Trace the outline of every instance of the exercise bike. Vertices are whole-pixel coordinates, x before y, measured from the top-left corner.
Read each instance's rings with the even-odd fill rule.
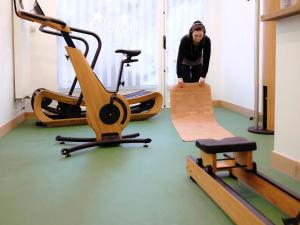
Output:
[[[41,88],[37,89],[32,96],[31,104],[36,116],[40,122],[36,123],[39,125],[58,126],[62,126],[84,124],[86,123],[86,112],[81,108],[85,106],[82,94],[78,97],[72,97],[78,79],[75,77],[68,95],[65,95]],[[123,96],[128,100],[131,107],[131,121],[136,120],[145,120],[157,114],[160,110],[162,106],[162,95],[158,92],[142,90],[137,92],[131,93]],[[100,37],[94,33],[86,30],[70,27],[70,31],[92,36],[97,40],[97,48],[93,60],[91,64],[91,68],[94,69],[96,63],[102,46]],[[125,84],[121,80],[124,63],[128,59],[126,59],[121,62],[118,81],[116,90],[119,90],[119,86]],[[45,15],[41,7],[37,1],[35,1],[33,10],[36,15],[46,16]],[[79,40],[84,43],[86,49],[84,55],[87,56],[89,50],[89,46],[86,40],[81,37],[70,35],[71,39]],[[60,33],[45,29],[45,26],[41,25],[39,29],[41,32],[58,36],[64,36]]]
[[[79,150],[96,146],[111,146],[118,145],[122,143],[143,143],[145,147],[151,142],[151,138],[138,139],[139,133],[122,136],[122,131],[127,125],[130,119],[131,113],[130,107],[128,101],[121,95],[116,92],[108,92],[94,73],[93,70],[83,54],[75,45],[70,36],[71,28],[63,21],[54,18],[33,14],[22,10],[18,10],[17,7],[16,0],[14,0],[14,4],[16,15],[21,18],[29,21],[38,23],[45,27],[49,27],[61,33],[67,44],[66,49],[76,74],[77,79],[80,85],[85,102],[86,108],[86,116],[88,124],[93,130],[95,134],[95,138],[73,138],[57,136],[55,140],[62,142],[68,141],[71,142],[85,142],[85,143],[74,147],[62,149],[61,153],[66,157],[70,157],[71,153]],[[118,52],[127,55],[127,63],[135,62],[138,60],[132,58],[141,53],[139,51],[119,50]]]

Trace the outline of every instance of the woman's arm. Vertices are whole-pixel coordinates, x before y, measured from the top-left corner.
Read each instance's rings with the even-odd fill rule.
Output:
[[[210,38],[206,37],[207,38],[203,51],[203,65],[201,77],[205,78],[208,71],[210,61],[211,49],[211,43]]]
[[[178,51],[177,64],[177,76],[178,78],[182,78],[183,74],[182,67],[182,63],[184,56],[184,38],[182,38],[180,43]]]

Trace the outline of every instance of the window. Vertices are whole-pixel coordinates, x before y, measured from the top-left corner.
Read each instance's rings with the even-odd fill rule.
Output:
[[[147,88],[159,85],[159,75],[158,71],[159,63],[159,55],[158,42],[159,38],[158,1],[119,0],[114,2],[109,0],[103,1],[90,0],[88,1],[73,0],[71,1],[60,1],[58,8],[58,17],[63,18],[73,27],[90,30],[98,34],[102,41],[102,48],[94,71],[107,89],[114,89],[116,85],[120,62],[123,56],[113,52],[117,49],[138,49],[143,52],[137,57],[139,61],[134,63],[129,67],[124,68],[123,76],[126,88]],[[60,37],[59,42],[58,63],[59,85],[60,89],[67,89],[71,86],[74,76],[70,63],[68,66],[64,57],[65,53],[63,47],[65,43]],[[93,38],[88,38],[87,40],[90,46],[90,52],[88,56],[89,63],[91,62],[97,45]],[[75,44],[82,48],[80,44]]]
[[[168,98],[169,87],[176,82],[176,62],[179,43],[183,35],[187,34],[192,23],[196,20],[202,20],[203,10],[203,0],[165,0],[163,5],[159,0],[146,1],[134,0],[105,0],[101,1],[93,0],[84,1],[76,0],[70,0],[66,1],[59,1],[57,7],[58,18],[61,18],[73,27],[89,30],[98,34],[102,41],[102,49],[94,71],[107,89],[115,89],[119,70],[119,66],[122,56],[113,52],[117,49],[138,49],[143,52],[137,57],[139,61],[134,63],[129,67],[124,67],[123,78],[125,81],[125,88],[130,89],[143,89],[164,90],[164,95]],[[70,63],[66,63],[64,46],[66,45],[60,37],[58,40],[58,67],[59,89],[69,89],[74,79],[74,73]],[[88,56],[88,60],[90,64],[97,45],[93,38],[88,38],[87,40],[90,46],[90,52]],[[167,37],[167,48],[163,57],[159,56],[164,52],[159,48],[161,45],[163,34],[161,27],[165,27],[165,34]],[[164,58],[166,74],[159,74],[160,62],[160,58]],[[84,46],[78,42],[75,42],[76,46],[81,48],[84,52]],[[164,79],[164,84],[159,82]]]

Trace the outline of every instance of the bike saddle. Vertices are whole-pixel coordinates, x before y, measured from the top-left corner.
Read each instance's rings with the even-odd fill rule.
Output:
[[[114,52],[116,53],[121,53],[127,55],[127,57],[131,57],[138,56],[141,52],[141,50],[129,50],[119,49]]]

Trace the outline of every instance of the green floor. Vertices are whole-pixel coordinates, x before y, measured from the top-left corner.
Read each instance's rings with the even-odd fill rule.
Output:
[[[0,140],[0,225],[203,225],[220,225],[233,223],[214,202],[194,183],[188,177],[185,170],[185,157],[189,155],[198,156],[198,152],[193,143],[182,142],[172,125],[169,110],[163,110],[159,115],[145,122],[134,122],[129,124],[124,133],[140,132],[142,137],[152,137],[152,142],[148,148],[144,148],[139,144],[129,144],[118,147],[101,149],[94,149],[75,154],[70,158],[65,158],[60,155],[61,146],[54,141],[56,135],[78,136],[84,137],[93,136],[92,131],[86,126],[59,128],[40,128],[35,126],[33,121],[26,121]],[[300,183],[271,168],[271,152],[273,148],[273,136],[262,136],[248,133],[246,128],[253,124],[245,117],[221,108],[216,108],[215,113],[220,124],[233,133],[257,141],[259,150],[255,152],[255,159],[261,172],[284,184],[296,192],[300,194]],[[241,192],[250,202],[256,206],[276,224],[281,224],[281,218],[283,214],[244,186],[231,180],[225,180]]]

